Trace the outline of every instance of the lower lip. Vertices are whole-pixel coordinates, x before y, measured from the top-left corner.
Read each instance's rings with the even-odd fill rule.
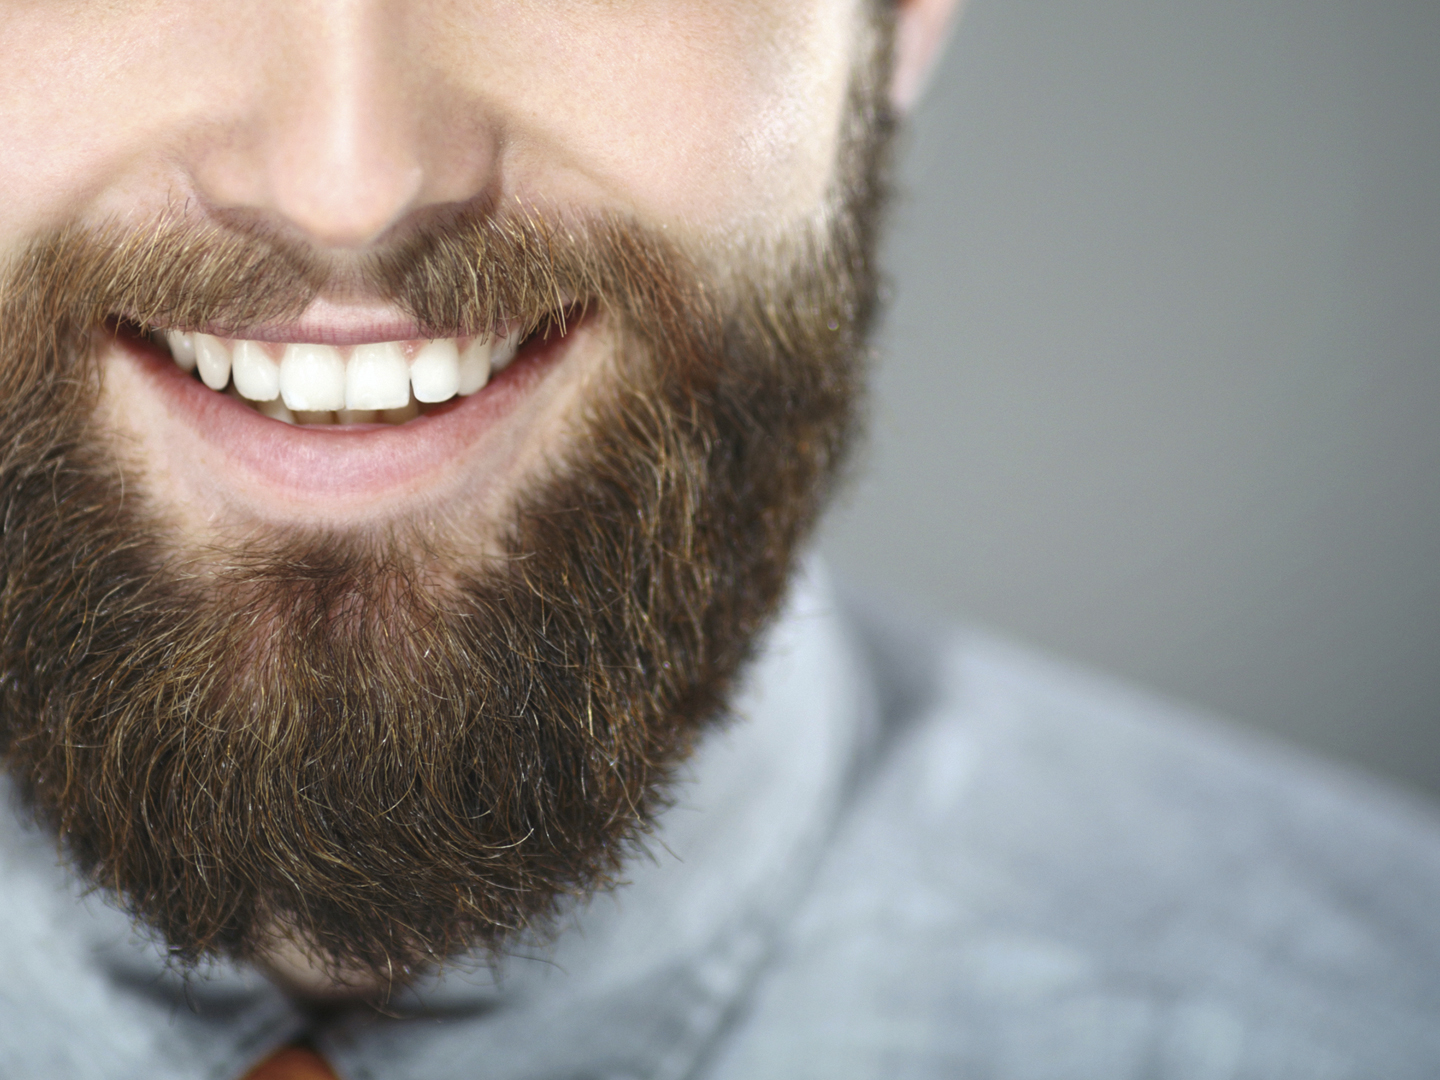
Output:
[[[312,426],[287,424],[267,417],[225,393],[215,392],[178,368],[168,355],[144,339],[122,335],[115,339],[148,378],[171,414],[188,420],[191,429],[231,467],[249,474],[277,494],[318,501],[380,495],[389,490],[414,487],[472,455],[482,441],[508,419],[565,354],[581,326],[562,337],[531,342],[480,391],[432,407],[430,411],[400,425],[373,424]]]

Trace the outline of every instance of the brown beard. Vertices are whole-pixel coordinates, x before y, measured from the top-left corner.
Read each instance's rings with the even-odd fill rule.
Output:
[[[515,318],[539,327],[562,296],[598,314],[615,345],[612,369],[577,421],[570,451],[517,497],[503,529],[503,557],[462,561],[439,589],[426,576],[427,547],[416,535],[329,532],[258,539],[214,565],[167,542],[165,515],[123,484],[119,460],[95,422],[99,374],[90,342],[99,326],[235,326],[296,314],[337,275],[312,253],[245,224],[166,218],[147,230],[62,230],[35,243],[4,279],[0,332],[0,750],[28,808],[55,833],[79,871],[160,934],[182,964],[217,955],[251,960],[276,947],[277,927],[335,972],[361,972],[395,984],[468,949],[495,951],[550,926],[567,901],[611,884],[665,802],[672,771],[722,711],[737,674],[782,598],[797,549],[821,511],[856,426],[865,344],[875,307],[874,242],[891,123],[883,105],[888,38],[882,27],[854,85],[835,206],[826,223],[713,267],[634,223],[471,212],[429,222],[356,270],[359,286],[410,311],[433,337],[475,331]]]

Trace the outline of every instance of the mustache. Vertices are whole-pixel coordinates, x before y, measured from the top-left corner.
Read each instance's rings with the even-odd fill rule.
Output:
[[[328,253],[260,221],[233,214],[168,209],[146,223],[66,224],[32,240],[0,275],[0,356],[32,358],[54,370],[82,351],[74,347],[91,330],[121,323],[142,334],[164,329],[195,329],[240,338],[251,328],[292,322],[319,296],[392,304],[416,323],[423,338],[497,334],[502,327],[528,334],[552,320],[561,324],[597,305],[633,321],[642,313],[666,323],[682,313],[689,321],[708,312],[707,296],[683,283],[696,280],[695,264],[674,241],[617,214],[559,215],[516,206],[502,213],[484,206],[432,214],[374,252]],[[14,393],[39,373],[11,368],[0,380]]]

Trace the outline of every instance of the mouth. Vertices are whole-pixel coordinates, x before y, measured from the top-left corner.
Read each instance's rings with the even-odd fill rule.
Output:
[[[396,340],[347,345],[312,342],[284,342],[222,337],[196,331],[166,330],[146,335],[151,344],[167,353],[177,368],[215,391],[224,392],[271,420],[309,426],[375,424],[402,425],[457,397],[466,398],[484,389],[492,377],[505,369],[535,334],[522,338],[518,329],[501,336],[469,336],[452,338]],[[551,325],[539,336],[548,338]]]
[[[176,328],[146,330],[121,320],[112,321],[105,390],[113,424],[130,435],[155,491],[198,523],[263,519],[279,524],[364,524],[399,513],[488,506],[551,449],[580,378],[551,379],[548,375],[589,336],[595,320],[579,307],[557,309],[528,334],[512,324],[495,333],[430,339],[413,336],[416,327],[396,318],[343,330],[310,322],[233,336]]]

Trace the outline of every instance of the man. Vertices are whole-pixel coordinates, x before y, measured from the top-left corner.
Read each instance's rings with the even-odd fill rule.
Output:
[[[845,609],[799,553],[842,463],[856,422],[876,288],[873,254],[892,121],[913,101],[952,13],[950,0],[636,0],[53,4],[1,0],[2,205],[0,722],[11,804],[0,830],[0,1075],[140,1077],[1013,1076],[1423,1076],[1437,1063],[1440,840],[1426,815],[1232,746],[1132,696],[974,638],[928,634]]]

